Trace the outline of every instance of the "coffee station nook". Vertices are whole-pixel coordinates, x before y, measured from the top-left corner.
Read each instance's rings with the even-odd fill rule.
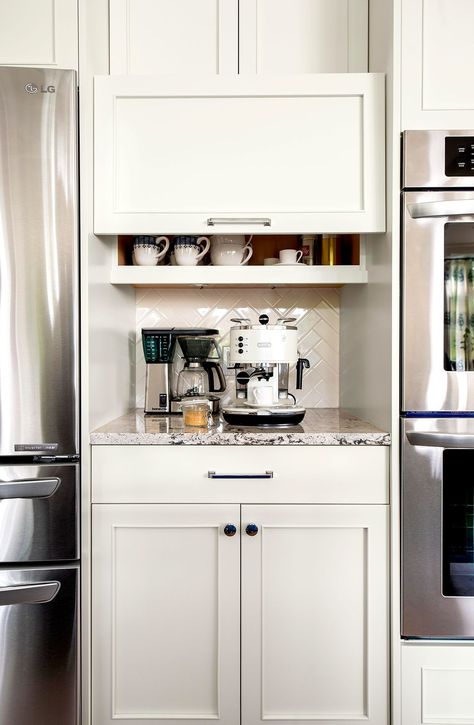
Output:
[[[400,131],[411,128],[474,128],[468,49],[474,12],[468,0],[453,0],[454,22],[444,0],[65,0],[20,0],[14,4],[0,0],[0,64],[76,69],[79,89],[80,250],[81,266],[81,697],[75,725],[206,723],[210,725],[295,725],[303,719],[317,725],[416,725],[473,721],[471,644],[402,641],[400,623],[400,224]]]

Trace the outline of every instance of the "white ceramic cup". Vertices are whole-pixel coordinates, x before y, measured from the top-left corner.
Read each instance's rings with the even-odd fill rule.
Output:
[[[303,255],[302,250],[284,249],[279,252],[279,256],[280,264],[294,264],[299,263]]]
[[[246,245],[245,235],[235,234],[233,235],[214,235],[211,240],[211,261],[213,265],[219,266],[232,265],[239,266],[247,264],[253,253],[253,249],[250,244],[252,235]]]
[[[169,239],[163,235],[155,239],[155,244],[144,244],[138,243],[134,244],[132,257],[134,265],[145,266],[153,266],[158,264],[164,257],[169,247]]]
[[[279,260],[278,258],[272,257],[270,258],[265,258],[263,264],[267,266],[269,265],[273,265],[278,264]]]
[[[272,386],[260,386],[253,388],[252,392],[253,398],[253,402],[258,405],[267,406],[271,406],[273,403],[273,390]]]
[[[181,266],[195,266],[202,259],[209,249],[210,245],[210,240],[206,237],[199,237],[195,245],[191,245],[185,244],[186,245],[176,244],[174,246],[174,254],[176,265]]]

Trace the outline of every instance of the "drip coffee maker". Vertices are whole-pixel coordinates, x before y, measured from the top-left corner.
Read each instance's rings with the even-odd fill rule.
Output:
[[[142,329],[142,340],[146,366],[145,413],[181,413],[182,401],[201,398],[209,400],[211,413],[217,413],[219,409],[219,394],[225,390],[225,378],[219,363],[220,355],[216,340],[219,330],[204,328],[161,328]]]
[[[257,325],[250,324],[250,320],[240,318],[231,320],[239,324],[230,330],[230,362],[234,364],[236,380],[236,395],[234,404],[223,408],[223,416],[226,422],[237,425],[264,425],[269,426],[296,425],[304,419],[305,408],[297,405],[295,396],[288,391],[289,366],[296,363],[296,389],[302,389],[303,375],[304,369],[309,367],[309,361],[305,358],[299,358],[297,350],[297,328],[288,324],[294,322],[296,318],[278,318],[276,324],[269,324],[269,315],[261,314]]]
[[[179,372],[177,384],[177,400],[183,400],[189,398],[205,397],[218,405],[219,397],[211,394],[224,392],[226,385],[223,372],[218,362],[220,356],[216,341],[213,337],[187,335],[178,337],[177,340],[185,360],[183,369]]]

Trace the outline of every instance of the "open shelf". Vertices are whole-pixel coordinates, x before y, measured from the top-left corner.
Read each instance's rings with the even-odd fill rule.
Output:
[[[368,278],[366,269],[358,265],[338,265],[290,266],[276,265],[262,266],[258,265],[248,266],[149,266],[118,265],[112,269],[110,282],[114,284],[126,284],[138,287],[166,287],[173,288],[190,286],[207,287],[237,286],[242,287],[271,287],[300,286],[304,287],[337,286],[348,284],[365,284]]]
[[[228,286],[249,287],[314,287],[341,286],[347,284],[367,284],[368,277],[365,262],[365,242],[356,235],[341,235],[337,261],[346,263],[331,265],[302,265],[295,266],[263,265],[265,257],[277,257],[281,249],[299,249],[301,238],[297,235],[254,235],[252,244],[254,252],[250,264],[243,266],[213,266],[209,264],[194,266],[172,266],[168,264],[153,266],[132,266],[132,252],[133,236],[127,235],[117,237],[117,265],[112,268],[110,280],[112,284],[123,284],[141,287],[177,288],[182,287],[224,287]]]

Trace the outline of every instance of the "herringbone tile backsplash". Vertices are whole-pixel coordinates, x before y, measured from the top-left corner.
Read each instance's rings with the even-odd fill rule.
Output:
[[[296,394],[298,402],[307,407],[337,407],[339,403],[339,290],[331,288],[315,288],[241,289],[237,288],[215,289],[186,289],[160,290],[143,288],[136,291],[136,324],[137,328],[136,379],[137,407],[144,407],[145,367],[141,338],[141,328],[183,326],[216,328],[220,333],[219,341],[221,345],[228,345],[232,317],[247,317],[256,323],[261,313],[266,312],[272,321],[281,316],[297,317],[299,348],[300,355],[309,358],[310,369],[305,371],[303,391],[295,391],[295,369],[290,372],[290,391]],[[225,397],[226,402],[233,394],[233,372],[230,372]]]

